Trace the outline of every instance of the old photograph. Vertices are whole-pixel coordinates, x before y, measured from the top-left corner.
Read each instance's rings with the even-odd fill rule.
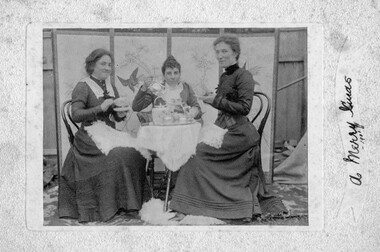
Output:
[[[188,27],[116,28],[44,28],[41,33],[43,37],[43,162],[41,171],[43,178],[43,226],[251,226],[309,226],[310,196],[308,154],[308,27],[238,27]]]

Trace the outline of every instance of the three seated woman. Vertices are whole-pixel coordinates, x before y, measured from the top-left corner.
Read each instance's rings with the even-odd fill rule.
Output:
[[[215,95],[198,98],[219,111],[214,125],[226,130],[221,147],[216,148],[201,142],[197,145],[196,154],[181,167],[173,193],[169,208],[177,213],[173,220],[179,221],[186,215],[200,215],[223,219],[251,219],[253,215],[260,212],[257,205],[263,183],[257,175],[257,155],[259,155],[259,133],[246,117],[251,109],[254,92],[254,81],[250,72],[239,67],[240,45],[238,38],[233,36],[221,36],[213,42],[215,54],[220,66],[224,71],[219,80]],[[122,120],[123,114],[112,111],[113,99],[118,97],[118,91],[108,83],[103,84],[111,72],[111,54],[104,50],[98,49],[91,53],[86,60],[86,69],[89,76],[78,83],[72,94],[72,114],[75,121],[82,123],[80,130],[76,133],[74,144],[68,154],[63,167],[59,198],[59,212],[61,217],[76,218],[80,221],[109,220],[118,210],[135,211],[141,209],[145,170],[145,159],[134,148],[115,148],[107,156],[101,153],[83,128],[100,119],[113,128],[116,121]],[[188,114],[195,119],[201,119],[202,113],[198,100],[190,85],[180,80],[182,66],[170,55],[163,64],[162,68],[164,92],[160,96],[168,103],[178,101],[189,107]],[[143,110],[154,102],[158,96],[152,90],[152,81],[146,80],[137,93],[132,104],[132,109],[137,112]],[[282,205],[274,209],[282,209]]]

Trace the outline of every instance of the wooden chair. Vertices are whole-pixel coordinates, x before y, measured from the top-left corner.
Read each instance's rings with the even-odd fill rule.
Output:
[[[266,182],[265,177],[265,175],[262,168],[261,151],[261,145],[262,137],[264,129],[265,126],[270,113],[271,107],[270,98],[265,94],[261,92],[255,92],[254,97],[260,101],[260,106],[258,111],[251,121],[251,123],[258,123],[258,127],[257,130],[259,134],[259,151],[260,155],[257,157],[258,167],[259,176],[262,181],[264,186],[264,190],[266,191],[265,182]]]
[[[74,126],[75,126],[78,131],[79,127],[78,124],[73,121],[71,114],[71,100],[68,100],[64,102],[61,107],[61,116],[64,123],[67,131],[70,144],[71,145],[73,144],[74,140],[74,132],[72,129],[72,125],[71,127],[70,123]],[[69,118],[69,122],[68,120]]]
[[[74,122],[74,121],[71,116],[71,100],[68,100],[64,102],[61,107],[61,116],[64,123],[67,131],[68,133],[68,137],[70,145],[72,146],[74,142],[74,132],[72,128],[73,125],[78,131],[79,127],[78,124]],[[60,167],[58,170],[58,182],[59,184],[60,176]]]

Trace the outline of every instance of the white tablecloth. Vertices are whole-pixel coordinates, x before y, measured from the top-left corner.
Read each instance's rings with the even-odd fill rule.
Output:
[[[150,154],[148,150],[155,151],[157,155],[170,170],[175,171],[179,170],[181,166],[185,164],[191,156],[195,154],[196,148],[198,142],[203,142],[215,148],[220,148],[223,142],[224,134],[228,131],[213,124],[206,125],[201,129],[201,124],[197,123],[185,125],[167,126],[142,126],[138,132],[137,137],[132,136],[127,132],[118,131],[108,126],[103,122],[97,122],[92,125],[85,128],[92,139],[100,150],[106,155],[115,147],[132,147],[139,151],[145,158],[150,159]]]
[[[195,154],[197,144],[201,127],[201,123],[194,123],[194,124],[167,126],[144,126],[140,128],[137,137],[137,141],[140,147],[148,149],[156,152],[158,157],[160,158],[169,170],[174,171],[179,170],[181,166],[185,164],[190,157]]]

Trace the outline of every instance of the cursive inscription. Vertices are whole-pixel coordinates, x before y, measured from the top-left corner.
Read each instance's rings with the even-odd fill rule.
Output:
[[[342,159],[346,162],[352,163],[358,165],[360,164],[360,152],[363,148],[364,142],[363,132],[364,126],[359,124],[354,121],[347,121],[346,124],[349,128],[348,134],[350,139],[349,141],[350,145],[350,150],[349,148],[347,155]],[[345,91],[345,100],[340,102],[341,106],[339,106],[339,110],[346,112],[350,112],[350,117],[353,118],[354,116],[354,105],[352,99],[352,79],[344,75],[345,87],[344,85]],[[362,174],[356,172],[356,174],[349,174],[349,179],[351,183],[357,186],[361,186],[362,182]]]
[[[345,111],[350,111],[351,113],[351,117],[355,116],[354,115],[353,109],[354,107],[352,103],[352,93],[351,89],[352,89],[351,83],[352,79],[348,77],[345,76],[344,78],[345,80],[346,86],[345,84],[346,96],[346,101],[341,101],[341,105],[343,105],[339,107],[340,110]]]
[[[357,173],[356,176],[354,176],[350,175],[349,178],[350,176],[350,181],[354,184],[358,186],[360,186],[362,184],[361,177],[362,179],[362,175],[359,173]]]
[[[359,164],[359,159],[360,159],[359,155],[360,151],[360,142],[364,144],[364,140],[363,135],[361,130],[365,127],[355,122],[347,122],[348,125],[351,130],[348,135],[351,137],[350,144],[351,142],[351,150],[348,151],[348,155],[342,159],[347,162],[352,162],[356,164]]]

